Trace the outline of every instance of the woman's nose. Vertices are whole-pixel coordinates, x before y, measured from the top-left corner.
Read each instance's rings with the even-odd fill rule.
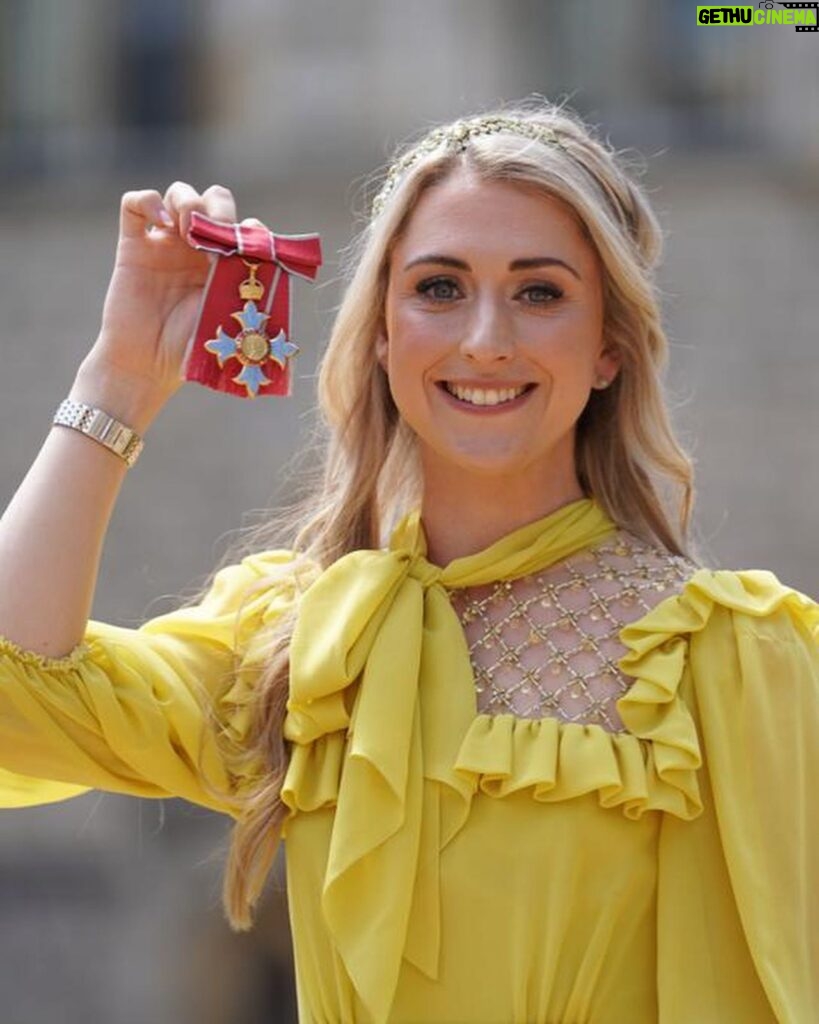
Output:
[[[513,357],[515,344],[511,326],[499,301],[488,299],[475,306],[473,315],[469,320],[460,346],[462,354],[474,360],[490,362],[499,359],[507,359]]]

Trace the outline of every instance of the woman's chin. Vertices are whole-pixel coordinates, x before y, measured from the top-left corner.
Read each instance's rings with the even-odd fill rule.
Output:
[[[521,451],[511,450],[507,447],[499,449],[486,445],[477,446],[473,443],[467,447],[438,448],[431,451],[422,446],[422,463],[425,473],[430,472],[442,477],[449,476],[454,480],[465,480],[471,477],[485,480],[492,479],[508,481],[518,478],[531,477],[532,471],[531,455],[528,460]]]

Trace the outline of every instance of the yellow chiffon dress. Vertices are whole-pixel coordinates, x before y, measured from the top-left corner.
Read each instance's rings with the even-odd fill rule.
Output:
[[[469,645],[451,596],[461,589],[518,580],[604,542],[617,528],[594,499],[580,499],[514,531],[478,553],[439,566],[430,562],[418,509],[402,518],[385,549],[354,551],[312,577],[302,593],[285,574],[294,554],[275,548],[220,570],[202,604],[159,616],[133,630],[91,620],[82,643],[64,658],[44,658],[0,637],[0,805],[9,808],[64,800],[95,788],[149,798],[179,797],[227,814],[233,812],[204,782],[226,793],[246,783],[228,774],[205,703],[215,709],[219,727],[240,742],[249,727],[248,700],[264,659],[263,628],[298,600],[284,733],[292,753],[281,797],[289,810],[283,833],[300,1024],[814,1024],[819,1020],[819,806],[813,786],[819,775],[819,604],[764,570],[694,570],[680,587],[618,631],[625,652],[617,665],[630,684],[615,703],[621,726],[480,711]],[[244,603],[252,584],[272,578]]]

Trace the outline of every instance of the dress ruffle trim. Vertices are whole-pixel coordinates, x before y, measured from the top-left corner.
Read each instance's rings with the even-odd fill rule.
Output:
[[[65,655],[60,657],[53,657],[37,653],[22,647],[15,642],[4,636],[0,635],[0,656],[9,655],[15,663],[26,665],[38,670],[45,671],[62,672],[79,668],[84,664],[90,653],[90,648],[86,643],[81,642]]]
[[[230,627],[233,631],[232,645],[236,653],[236,669],[229,686],[217,699],[222,738],[232,753],[246,749],[258,710],[257,705],[259,676],[269,660],[269,635],[283,615],[292,611],[300,595],[321,572],[315,564],[303,562],[296,566],[293,552],[285,549],[276,549],[245,558],[242,565],[257,577],[253,591],[243,605],[238,619],[230,618]],[[251,788],[268,774],[269,766],[266,758],[258,757],[252,765],[246,765],[240,777],[234,780],[239,788]]]
[[[648,810],[662,810],[689,821],[703,811],[695,773],[702,762],[694,724],[686,709],[672,696],[675,706],[671,722],[659,727],[652,743],[644,745],[637,736],[626,733],[612,733],[595,724],[566,723],[552,718],[529,720],[506,714],[475,717],[461,745],[455,770],[483,793],[496,798],[529,789],[534,800],[546,803],[564,801],[597,790],[601,808],[621,807],[625,816],[636,821]]]
[[[299,812],[310,812],[337,804],[340,781],[347,737],[345,732],[339,731],[322,736],[310,744],[293,744],[289,766],[281,791],[281,798],[291,811],[290,817]],[[286,826],[282,832],[286,836]]]

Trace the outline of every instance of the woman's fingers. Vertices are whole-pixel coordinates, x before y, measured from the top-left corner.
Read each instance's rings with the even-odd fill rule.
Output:
[[[200,212],[215,220],[236,222],[236,208],[233,196],[229,189],[220,185],[212,185],[201,194],[186,182],[176,181],[167,189],[163,201],[170,213],[181,236],[186,238],[190,223],[190,215],[193,210]]]
[[[156,189],[144,189],[125,192],[121,197],[120,212],[120,235],[124,238],[142,238],[148,225],[153,223],[158,224],[163,224],[162,213],[168,214],[160,194]],[[166,221],[163,226],[171,226]]]
[[[190,222],[190,213],[193,209],[205,213],[203,197],[189,184],[181,181],[175,181],[166,190],[163,201],[169,212],[180,235],[185,238]]]
[[[124,193],[121,199],[120,220],[120,235],[125,238],[143,238],[147,227],[152,224],[168,228],[176,228],[182,237],[186,237],[190,222],[190,213],[195,210],[215,220],[234,223],[237,216],[235,200],[231,191],[224,186],[217,184],[212,185],[200,194],[188,182],[176,181],[168,188],[163,196],[155,189],[132,190]],[[253,219],[247,219],[255,223],[261,223]]]
[[[202,195],[205,202],[205,213],[213,219],[226,222],[235,223],[237,218],[236,204],[232,192],[227,188],[217,183],[208,187]]]

